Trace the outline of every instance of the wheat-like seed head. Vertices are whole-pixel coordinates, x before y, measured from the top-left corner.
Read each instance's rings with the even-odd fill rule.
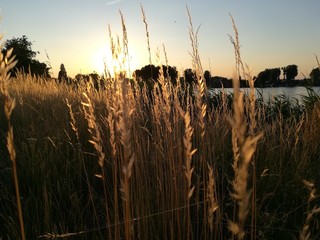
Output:
[[[194,190],[194,185],[192,188],[191,186],[192,184],[191,179],[192,181],[192,176],[194,169],[192,166],[192,155],[196,152],[196,148],[192,150],[192,139],[193,131],[194,131],[191,125],[190,117],[190,113],[187,111],[185,114],[184,120],[185,122],[185,133],[183,141],[185,149],[186,166],[185,175],[187,179],[188,185],[188,199],[190,199],[192,195]]]
[[[215,188],[215,179],[213,171],[213,168],[208,164],[207,164],[209,172],[208,174],[209,179],[207,189],[207,199],[209,204],[208,204],[209,206],[207,212],[208,210],[208,221],[210,228],[211,232],[212,231],[214,230],[213,226],[214,214],[217,210],[219,207],[216,199]]]
[[[102,139],[100,131],[100,128],[95,116],[94,112],[94,108],[93,104],[91,100],[86,93],[82,93],[86,101],[82,103],[82,108],[84,112],[88,125],[88,131],[90,132],[92,139],[88,141],[93,145],[97,152],[98,156],[98,162],[101,168],[103,169],[105,161],[105,155],[103,151],[103,147]]]
[[[170,85],[170,81],[167,67],[167,78],[165,78],[163,67],[161,63],[160,54],[159,49],[157,49],[156,56],[157,62],[160,67],[159,69],[159,73],[158,80],[159,84],[156,84],[155,89],[158,93],[158,95],[155,99],[159,105],[159,109],[165,122],[167,128],[169,132],[172,132],[172,129],[170,121],[171,106],[170,91],[169,93]]]
[[[124,147],[125,162],[125,166],[123,167],[123,171],[126,176],[127,176],[129,180],[131,176],[132,167],[135,160],[131,139],[132,139],[131,134],[131,128],[130,119],[134,109],[129,109],[131,108],[129,104],[128,97],[129,93],[128,88],[128,84],[125,79],[122,79],[122,83],[121,87],[122,95],[121,103],[122,111],[122,116],[120,116],[121,141]]]
[[[115,137],[116,139],[115,134],[116,136],[115,129],[115,122],[111,113],[109,113],[107,120],[110,131],[110,144],[112,148],[112,155],[115,156],[116,156],[117,151],[116,150],[116,142]]]
[[[245,235],[244,229],[244,224],[247,217],[252,190],[248,188],[249,167],[255,153],[258,140],[262,137],[262,133],[256,135],[254,132],[256,125],[254,86],[253,79],[250,74],[250,71],[246,72],[241,58],[238,31],[232,16],[230,15],[235,35],[235,40],[230,34],[229,37],[231,42],[234,47],[236,66],[236,71],[237,75],[233,79],[233,110],[234,114],[233,119],[229,118],[232,128],[233,162],[232,166],[234,171],[235,177],[233,183],[233,187],[234,193],[230,194],[238,202],[238,213],[237,222],[230,220],[228,228],[239,239],[243,239]],[[244,77],[249,78],[250,89],[249,104],[248,109],[250,118],[249,137],[246,133],[247,123],[244,117],[244,94],[240,90],[240,73],[241,69]],[[252,167],[255,167],[254,163]]]
[[[76,125],[76,120],[75,120],[71,104],[69,102],[67,98],[66,101],[66,102],[69,109],[69,112],[71,120],[70,124],[72,128],[72,129],[76,135],[78,143],[79,142],[80,142],[79,134],[78,129]]]
[[[189,22],[189,36],[191,43],[192,49],[191,54],[193,65],[193,69],[195,70],[196,80],[196,104],[198,112],[199,121],[199,125],[201,130],[201,138],[203,138],[205,134],[205,118],[207,110],[207,106],[205,102],[203,100],[205,96],[206,90],[206,86],[204,81],[204,77],[202,65],[201,63],[198,45],[198,37],[197,37],[200,26],[199,27],[195,32],[194,30],[191,15],[191,14],[187,6],[186,6]]]
[[[143,7],[141,3],[140,5],[142,14],[142,19],[145,26],[146,35],[147,39],[147,43],[149,56],[149,64],[152,65],[151,49],[150,44],[150,36],[148,28],[148,24],[146,18],[145,12]]]

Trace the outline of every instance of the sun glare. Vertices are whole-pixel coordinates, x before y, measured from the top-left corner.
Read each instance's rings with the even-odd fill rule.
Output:
[[[102,74],[104,73],[105,65],[106,62],[111,58],[111,54],[109,49],[107,47],[103,46],[99,48],[98,47],[97,50],[95,50],[91,60],[92,70],[98,72],[96,73]]]
[[[113,78],[115,72],[122,70],[126,71],[128,77],[132,77],[133,72],[137,69],[141,67],[141,54],[133,48],[129,49],[129,57],[124,58],[123,52],[119,54],[117,59],[113,59],[110,47],[106,44],[105,46],[97,46],[93,52],[91,56],[90,65],[90,70],[91,72],[95,71],[99,74],[104,74],[106,70]]]

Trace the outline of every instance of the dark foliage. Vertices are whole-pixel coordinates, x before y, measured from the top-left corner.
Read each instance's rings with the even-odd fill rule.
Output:
[[[18,62],[12,72],[13,76],[15,76],[16,72],[19,71],[23,71],[23,72],[32,74],[39,75],[50,78],[49,68],[46,63],[39,62],[39,61],[35,59],[36,55],[40,52],[33,51],[32,48],[32,44],[24,34],[21,38],[13,38],[9,40],[6,41],[2,50],[2,54],[6,54],[6,52],[12,48],[13,48],[13,54]]]
[[[285,77],[286,82],[287,86],[290,86],[292,82],[298,74],[298,66],[294,64],[293,64],[282,68],[283,72],[283,74]]]
[[[314,68],[310,73],[310,75],[309,73],[310,79],[311,81],[309,82],[311,86],[320,86],[320,71],[319,66],[318,68]]]
[[[275,86],[279,86],[280,84],[280,76],[281,72],[280,68],[273,68],[271,69],[266,69],[258,74],[257,78],[255,80],[255,87],[260,87]]]

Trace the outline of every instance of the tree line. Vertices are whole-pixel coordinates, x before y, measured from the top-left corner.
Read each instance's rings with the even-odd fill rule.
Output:
[[[32,44],[24,34],[21,38],[13,38],[6,41],[2,48],[2,53],[5,54],[9,49],[13,48],[13,55],[15,55],[18,62],[11,74],[15,76],[18,71],[41,76],[49,79],[51,76],[50,71],[51,67],[49,62],[41,62],[36,59],[37,52],[32,50]],[[319,67],[311,70],[309,77],[302,80],[294,80],[298,74],[298,65],[292,64],[284,67],[269,68],[262,71],[256,76],[254,77],[255,87],[268,87],[291,86],[295,86],[299,85],[306,86],[320,86],[320,72]],[[179,75],[175,66],[165,66],[146,65],[140,69],[134,70],[133,77],[139,81],[139,84],[145,84],[151,88],[158,79],[162,70],[165,79],[169,79],[175,85]],[[63,64],[61,64],[58,80],[58,82],[64,82],[68,83],[93,80],[94,84],[101,87],[103,85],[104,77],[103,75],[99,76],[96,72],[87,75],[81,74],[77,74],[74,79],[68,77]],[[213,76],[209,70],[206,70],[202,76],[209,88],[216,88],[223,87],[227,88],[232,87],[232,80],[221,76]],[[180,79],[183,83],[192,84],[196,81],[196,74],[193,69],[189,68],[184,70],[183,75]],[[240,85],[243,87],[247,87],[247,81],[244,79],[240,79]],[[282,72],[283,78],[281,79],[280,77]]]

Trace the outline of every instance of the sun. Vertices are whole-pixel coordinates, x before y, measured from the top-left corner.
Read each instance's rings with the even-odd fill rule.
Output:
[[[136,58],[137,54],[133,49],[129,50],[129,57],[124,58],[123,53],[118,54],[118,59],[113,59],[112,56],[111,49],[107,46],[101,46],[96,48],[93,52],[90,63],[91,63],[90,69],[91,69],[99,74],[104,74],[106,70],[113,78],[115,70],[117,73],[121,70],[123,70],[127,72],[127,77],[132,77],[133,72],[139,67],[139,62]]]
[[[107,47],[103,46],[98,48],[97,48],[92,55],[91,63],[91,67],[93,71],[95,71],[100,74],[103,74],[105,69],[105,64],[111,59],[111,55],[110,51]]]

